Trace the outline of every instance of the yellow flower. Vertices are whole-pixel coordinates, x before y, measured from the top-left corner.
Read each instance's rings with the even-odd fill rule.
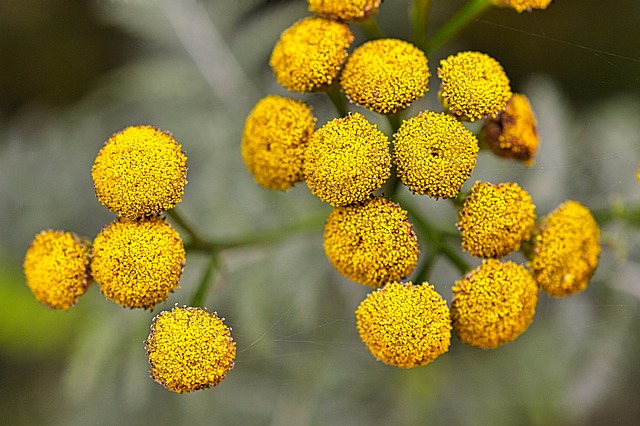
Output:
[[[86,292],[89,280],[88,268],[89,264],[89,249],[86,243],[72,233],[52,230],[46,230],[38,234],[31,243],[26,253],[23,266],[27,284],[39,302],[51,308],[66,310],[75,305],[79,297]]]
[[[552,0],[491,0],[491,3],[496,6],[510,8],[514,9],[520,13],[524,11],[530,12],[534,9],[545,9],[548,7]]]
[[[471,189],[471,194],[467,197],[459,214],[458,228],[461,232],[462,248],[474,256],[488,258],[499,258],[519,249],[522,242],[529,240],[534,229],[536,217],[535,212],[535,207],[529,194],[516,183],[504,183],[496,185],[477,181]]]
[[[160,213],[175,206],[181,199],[186,183],[186,157],[170,133],[161,131],[151,126],[133,126],[113,135],[105,144],[96,157],[92,170],[92,174],[96,195],[100,202],[112,211],[120,216],[132,219]]]
[[[394,39],[378,39],[366,43],[357,48],[347,60],[340,78],[340,83],[346,95],[351,101],[377,112],[385,114],[394,113],[409,106],[415,100],[423,96],[428,89],[428,80],[430,75],[426,55],[419,49],[405,41]]]
[[[389,282],[401,279],[408,275],[415,267],[419,253],[417,238],[407,217],[407,212],[397,204],[380,197],[372,197],[364,202],[334,209],[327,219],[324,232],[324,247],[326,255],[337,270],[343,275],[356,282],[373,287],[377,287]]]
[[[511,98],[512,94],[508,79],[501,65],[496,60],[485,54],[479,52],[467,51],[450,56],[446,59],[441,61],[438,70],[438,74],[442,81],[441,87],[438,95],[445,109],[462,119],[474,121],[488,115],[494,116],[505,109],[507,101]]]
[[[153,379],[168,389],[177,393],[190,392],[218,385],[233,367],[236,354],[236,345],[231,335],[231,329],[215,313],[210,313],[204,309],[185,306],[181,308],[177,306],[170,311],[163,311],[153,319],[150,334],[146,342],[146,352],[151,367],[150,374]]]
[[[478,152],[478,145],[476,137],[454,118],[446,114],[431,112],[423,112],[417,116],[404,121],[394,137],[394,162],[397,168],[397,174],[401,181],[415,193],[428,195],[435,198],[448,198],[455,197],[475,166]]]
[[[244,127],[241,150],[244,163],[253,175],[256,182],[267,188],[286,190],[304,179],[303,168],[304,152],[309,139],[315,128],[316,119],[313,115],[309,106],[302,102],[279,96],[267,96],[258,102],[247,118]]]
[[[359,305],[356,311],[357,326],[361,339],[375,358],[387,364],[407,369],[430,363],[449,349],[451,336],[451,318],[446,303],[433,287],[426,282],[421,285],[414,285],[410,282],[405,284],[392,282],[372,293]]]
[[[328,122],[312,135],[305,153],[304,170],[307,184],[312,193],[333,206],[342,206],[365,200],[390,177],[390,156],[387,137],[377,129],[376,125],[369,123],[362,114],[355,113],[343,118],[338,118]]]
[[[270,64],[279,83],[289,90],[299,92],[313,91],[325,86],[330,85],[337,76],[348,55],[347,50],[353,40],[353,35],[346,24],[319,17],[310,17],[299,21],[283,32],[271,55]]]
[[[170,292],[177,287],[185,262],[185,251],[181,237],[169,224],[159,217],[151,217],[143,220],[133,221],[121,218],[111,223],[98,234],[94,240],[91,267],[94,279],[100,285],[102,293],[108,298],[125,307],[136,308],[151,308],[158,303],[166,300]]]
[[[483,264],[469,273],[461,280],[456,282],[453,288],[454,296],[451,311],[453,330],[462,342],[484,349],[490,349],[514,340],[527,329],[533,319],[538,298],[538,287],[527,269],[510,261],[504,262],[493,259],[483,260]]]
[[[363,20],[376,13],[382,0],[309,0],[309,11],[316,14],[324,16],[331,19],[335,19],[343,21],[358,21]]]
[[[577,201],[567,201],[541,220],[533,240],[534,244],[533,252],[529,263],[532,273],[540,288],[549,294],[556,297],[569,295],[585,289],[598,264],[600,252],[600,234],[598,225],[588,209]]]
[[[534,156],[539,145],[539,139],[536,127],[537,123],[528,98],[523,94],[514,94],[507,104],[505,111],[498,113],[496,117],[486,117],[480,135],[480,140],[488,145],[492,152],[501,157],[510,158],[523,161],[528,165],[532,165]]]

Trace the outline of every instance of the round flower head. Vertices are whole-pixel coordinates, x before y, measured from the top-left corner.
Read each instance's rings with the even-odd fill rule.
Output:
[[[160,213],[175,206],[181,199],[186,183],[186,157],[170,133],[162,131],[150,126],[133,126],[113,135],[105,144],[96,157],[92,170],[92,174],[96,195],[100,202],[119,216],[131,219]]]
[[[456,282],[453,288],[454,294],[451,311],[453,330],[462,342],[484,349],[490,349],[514,340],[527,329],[532,321],[538,299],[538,287],[527,269],[510,261],[504,262],[493,259],[483,260],[483,264],[469,273],[461,280]]]
[[[423,52],[408,42],[395,39],[378,39],[366,43],[357,48],[347,60],[340,77],[340,84],[350,101],[382,114],[394,113],[409,106],[415,100],[423,96],[428,89],[428,79],[430,75],[428,68],[427,59]]]
[[[499,258],[519,249],[522,242],[530,239],[535,225],[535,207],[529,194],[516,183],[504,183],[496,185],[477,181],[472,188],[470,194],[466,199],[459,214],[458,228],[461,232],[462,248],[474,256],[488,258]]]
[[[446,59],[441,61],[438,74],[442,81],[439,97],[445,109],[462,119],[474,121],[488,115],[494,115],[504,110],[507,102],[512,96],[508,78],[499,62],[485,54],[479,52],[467,51],[450,56]]]
[[[270,64],[279,83],[290,91],[305,92],[312,91],[331,84],[338,74],[348,55],[347,51],[353,39],[353,35],[346,24],[319,17],[310,17],[299,21],[283,32],[271,55]]]
[[[373,287],[377,287],[389,282],[403,278],[412,272],[416,264],[419,252],[417,238],[407,217],[407,213],[399,205],[380,197],[373,197],[363,202],[334,209],[327,219],[324,232],[324,247],[326,255],[337,270],[342,274],[352,280]]]
[[[435,198],[448,198],[455,197],[475,166],[479,148],[476,137],[454,118],[444,113],[424,112],[417,116],[404,121],[394,137],[394,162],[397,168],[397,174],[401,181],[415,193],[428,195]]]
[[[170,292],[177,287],[185,262],[185,251],[181,237],[169,224],[159,217],[152,217],[144,220],[132,221],[121,218],[111,223],[98,234],[94,240],[91,267],[94,279],[100,285],[102,293],[108,298],[125,307],[136,308],[151,308],[158,303],[166,300]]]
[[[23,266],[27,284],[39,302],[51,308],[66,310],[75,305],[79,297],[86,292],[89,280],[88,268],[89,264],[89,249],[86,243],[72,233],[52,230],[46,230],[38,234],[31,243],[26,253]]]
[[[185,306],[181,308],[176,306],[170,311],[163,311],[153,319],[150,334],[146,342],[146,352],[151,367],[150,374],[153,379],[170,390],[178,393],[189,392],[218,385],[226,376],[227,372],[233,368],[236,354],[236,345],[231,335],[231,329],[215,313],[210,313],[203,309]]]
[[[600,252],[600,234],[598,225],[588,209],[576,201],[567,201],[547,216],[543,218],[537,227],[537,231],[533,239],[534,249],[529,263],[532,273],[540,288],[549,294],[556,297],[569,295],[585,289],[598,264]]]
[[[357,326],[361,339],[375,358],[387,364],[406,369],[430,363],[449,349],[451,336],[451,318],[446,303],[433,287],[426,282],[421,285],[414,285],[410,282],[405,284],[392,282],[372,293],[359,305],[356,311]]]
[[[530,12],[534,9],[545,9],[548,7],[552,0],[491,0],[491,3],[496,6],[510,8],[514,9],[520,13],[524,11]]]
[[[390,177],[391,160],[388,145],[388,138],[373,124],[369,123],[362,114],[355,113],[342,118],[338,118],[328,122],[314,133],[311,137],[305,153],[304,170],[306,181],[312,193],[333,206],[342,206],[365,200]]]
[[[241,150],[243,159],[245,164],[259,184],[269,189],[288,189],[297,183],[303,180],[303,167],[304,153],[308,140],[315,128],[316,118],[312,115],[311,108],[302,102],[287,98],[276,96],[268,96],[257,103],[245,121]]]
[[[534,115],[528,98],[523,94],[514,94],[507,104],[505,111],[498,113],[496,117],[486,117],[480,136],[480,140],[488,145],[492,152],[501,157],[511,158],[522,161],[529,165],[533,163],[532,159],[539,145],[539,139],[536,127],[536,119]]]
[[[316,14],[332,19],[344,21],[358,21],[363,20],[376,13],[382,0],[309,0],[309,11]]]

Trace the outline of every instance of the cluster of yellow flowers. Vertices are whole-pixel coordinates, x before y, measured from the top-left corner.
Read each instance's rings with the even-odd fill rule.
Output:
[[[291,98],[271,95],[260,101],[247,117],[242,140],[243,159],[256,182],[269,189],[287,189],[304,180],[312,193],[334,207],[324,226],[324,249],[329,260],[339,272],[353,281],[375,288],[355,311],[360,337],[376,359],[405,369],[429,363],[449,349],[452,330],[461,341],[482,348],[494,348],[515,339],[529,327],[534,315],[540,288],[553,296],[568,295],[584,289],[596,269],[600,252],[598,225],[587,208],[571,200],[538,222],[532,197],[516,183],[476,182],[467,194],[461,191],[476,165],[479,149],[487,149],[499,156],[531,165],[539,143],[535,117],[526,95],[512,92],[507,74],[497,60],[481,52],[463,51],[441,61],[436,73],[440,80],[438,95],[443,112],[425,111],[402,121],[401,112],[427,92],[431,75],[427,57],[421,49],[403,40],[382,38],[362,43],[349,53],[354,37],[349,25],[374,16],[380,5],[380,1],[309,1],[309,9],[315,16],[304,18],[283,32],[272,53],[270,63],[278,83],[293,92],[328,92],[332,97],[343,96],[352,103],[390,118],[393,134],[390,139],[359,112],[346,113],[314,129],[316,121],[308,104]],[[457,226],[460,231],[461,249],[484,261],[454,284],[451,309],[428,281],[418,285],[405,281],[418,265],[419,243],[407,213],[396,199],[396,180],[412,192],[438,199],[452,199],[459,209]],[[522,11],[546,7],[551,1],[490,1],[494,4]],[[520,249],[528,257],[525,265],[500,259]],[[464,122],[484,121],[477,135],[468,130]]]
[[[24,267],[27,283],[38,301],[52,308],[68,310],[86,290],[91,281],[97,282],[104,296],[124,307],[150,309],[167,298],[178,285],[187,258],[181,235],[159,215],[180,202],[186,184],[187,158],[171,134],[149,126],[131,126],[110,137],[96,157],[92,170],[95,192],[99,201],[119,217],[97,234],[92,243],[69,232],[46,230],[37,235],[26,253]],[[162,312],[153,321],[147,347],[152,377],[170,390],[181,392],[217,385],[233,366],[235,346],[228,327],[214,314],[201,309],[176,306],[171,312]]]

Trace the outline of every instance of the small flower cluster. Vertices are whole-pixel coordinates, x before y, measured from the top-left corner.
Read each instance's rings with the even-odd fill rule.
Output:
[[[92,243],[69,232],[49,230],[41,232],[32,242],[25,256],[24,269],[27,282],[38,301],[52,308],[67,310],[74,305],[92,280],[97,283],[105,297],[127,308],[152,309],[156,304],[166,301],[172,291],[177,288],[187,258],[181,235],[159,215],[179,203],[186,184],[186,156],[171,134],[149,126],[131,126],[111,136],[97,155],[92,170],[95,192],[99,201],[119,217],[99,232]],[[147,346],[152,378],[175,392],[190,391],[217,385],[233,366],[235,347],[229,328],[215,315],[198,308],[176,307],[170,313],[162,312],[154,319]]]
[[[287,97],[269,96],[258,103],[247,118],[242,141],[243,160],[258,183],[267,188],[286,189],[304,180],[311,192],[334,208],[324,226],[324,249],[329,260],[341,274],[358,283],[375,288],[356,310],[357,325],[361,338],[376,359],[405,369],[429,363],[449,349],[452,329],[461,341],[482,348],[493,348],[513,340],[526,330],[534,317],[539,288],[554,296],[568,295],[584,289],[596,269],[600,251],[598,226],[587,208],[571,200],[538,222],[532,197],[516,183],[475,182],[468,195],[460,191],[476,165],[479,150],[484,147],[499,156],[531,165],[539,143],[534,113],[526,95],[512,92],[509,79],[498,61],[482,52],[464,51],[442,60],[436,74],[441,81],[437,95],[444,111],[423,111],[408,119],[400,119],[404,109],[427,93],[430,74],[427,56],[421,49],[401,39],[381,38],[365,42],[348,53],[354,38],[349,25],[373,17],[381,2],[361,1],[309,1],[309,10],[314,13],[283,32],[272,53],[270,63],[278,83],[293,92],[327,92],[340,111],[339,98],[389,117],[393,133],[391,140],[359,112],[346,113],[314,129],[316,120],[307,104]],[[454,284],[451,310],[430,283],[401,282],[417,269],[419,242],[407,213],[395,199],[398,181],[415,194],[454,201],[459,207],[458,226],[463,250],[484,261]],[[550,1],[492,1],[496,4],[521,11],[546,7]],[[520,249],[529,257],[526,266],[500,259]],[[484,120],[477,137],[464,124],[477,120]]]

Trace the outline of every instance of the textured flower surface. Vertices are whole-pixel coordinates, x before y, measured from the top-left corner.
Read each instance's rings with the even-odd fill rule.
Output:
[[[528,328],[534,316],[538,297],[538,286],[527,269],[510,261],[504,262],[493,259],[488,259],[461,280],[456,282],[453,288],[454,296],[451,311],[454,332],[461,341],[480,348],[490,349],[514,340]]]
[[[277,96],[267,96],[257,103],[245,121],[241,149],[242,157],[245,164],[259,184],[267,188],[285,190],[304,179],[303,170],[304,152],[309,139],[314,130],[316,121],[309,106],[302,102],[288,98]]]
[[[399,205],[381,197],[373,197],[363,202],[334,209],[327,219],[324,232],[324,247],[326,255],[337,270],[342,274],[352,280],[372,287],[376,287],[403,278],[413,271],[416,264],[419,252],[417,238],[407,217],[407,213]]]
[[[421,50],[407,42],[395,39],[379,39],[365,43],[356,49],[348,59],[340,76],[340,83],[346,95],[351,101],[377,112],[385,114],[394,113],[409,106],[412,102],[423,96],[428,89],[429,72],[427,58]]]
[[[539,145],[539,138],[536,127],[536,119],[527,96],[523,94],[515,93],[507,104],[506,109],[495,117],[486,117],[480,136],[481,141],[487,144],[493,153],[499,156],[523,161],[530,166]]]
[[[170,390],[179,393],[189,392],[218,385],[233,367],[236,354],[236,345],[231,335],[231,329],[217,315],[200,308],[175,306],[171,311],[164,311],[154,318],[146,345],[147,356],[151,367],[150,374],[153,379]]]
[[[430,363],[449,349],[451,336],[451,324],[450,313],[445,302],[432,286],[425,282],[421,285],[414,285],[407,283],[392,282],[372,293],[359,305],[356,311],[357,326],[361,339],[375,358],[387,364],[403,368],[410,368]]]
[[[357,21],[365,19],[377,12],[382,0],[309,0],[309,11],[316,14],[324,16],[331,19],[335,19],[343,21]]]
[[[365,200],[390,177],[391,161],[387,137],[372,124],[360,113],[354,113],[345,117],[332,120],[313,133],[305,153],[304,170],[307,184],[312,193],[333,206],[342,206]]]
[[[283,32],[270,57],[270,65],[279,83],[289,90],[297,92],[305,92],[312,91],[331,84],[338,74],[348,55],[347,49],[349,48],[354,37],[346,24],[319,17],[310,17],[299,21]]]
[[[461,232],[462,248],[474,256],[488,258],[502,257],[520,248],[522,242],[530,239],[535,225],[535,206],[529,194],[516,183],[504,183],[495,185],[483,182],[476,182],[472,188],[470,194],[466,199],[460,212],[457,226]]]
[[[23,266],[27,284],[39,302],[51,308],[66,310],[75,305],[78,299],[86,290],[89,280],[88,270],[89,264],[89,249],[85,243],[72,233],[53,230],[46,230],[38,234],[31,243],[26,253]]]
[[[600,233],[598,225],[588,209],[577,201],[567,201],[540,221],[534,240],[534,248],[532,257],[529,264],[534,277],[541,289],[553,296],[566,296],[584,290],[597,267],[601,250],[600,245]]]
[[[497,6],[510,8],[514,9],[520,13],[526,11],[530,12],[534,9],[545,9],[548,7],[552,0],[491,0],[491,3]]]
[[[132,126],[112,136],[105,144],[96,157],[92,170],[92,174],[96,195],[99,201],[112,211],[120,216],[132,219],[160,213],[173,207],[180,202],[186,183],[187,159],[180,146],[170,134],[149,126]]]
[[[438,70],[438,74],[442,81],[439,96],[444,107],[450,112],[463,119],[474,121],[489,115],[494,116],[506,108],[506,104],[512,95],[509,80],[499,62],[487,55],[479,52],[465,51],[449,57],[441,61]]]
[[[108,298],[125,307],[136,308],[151,308],[158,303],[166,300],[170,292],[177,287],[185,262],[185,250],[181,237],[169,224],[159,217],[152,217],[144,220],[132,221],[121,218],[111,223],[98,234],[94,241],[91,268],[95,281],[100,285],[102,293]]]
[[[443,113],[423,112],[417,116],[404,121],[394,137],[394,162],[397,168],[397,174],[401,181],[415,193],[428,195],[435,198],[448,198],[455,197],[475,166],[479,149],[476,137],[457,120],[449,115]]]

